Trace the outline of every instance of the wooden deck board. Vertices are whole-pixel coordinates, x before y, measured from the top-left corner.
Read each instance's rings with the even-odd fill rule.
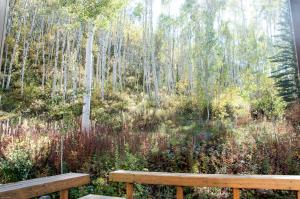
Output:
[[[89,196],[85,196],[78,199],[124,199],[126,198],[114,197],[107,196],[97,195],[87,195]]]
[[[43,195],[64,190],[67,190],[71,188],[76,187],[90,183],[90,179],[88,174],[80,174],[70,173],[56,176],[40,178],[31,180],[23,181],[15,183],[0,185],[0,199],[12,199],[16,198],[21,199],[25,199]]]
[[[141,184],[164,185],[178,186],[203,187],[223,187],[234,188],[257,189],[263,189],[286,190],[300,190],[300,176],[282,175],[237,175],[209,174],[197,174],[175,173],[151,172],[127,171],[116,171],[111,173],[110,174],[109,179],[114,182],[135,183]]]

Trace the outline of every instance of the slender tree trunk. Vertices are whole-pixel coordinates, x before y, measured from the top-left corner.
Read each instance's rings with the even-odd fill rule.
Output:
[[[106,55],[109,39],[109,34],[106,34],[106,37],[104,38],[103,39],[102,53],[100,54],[102,54],[101,73],[101,99],[104,100],[104,93],[105,95],[104,91],[106,74],[106,65],[107,55]]]
[[[51,94],[51,98],[52,98],[56,95],[57,85],[57,70],[58,62],[59,54],[60,38],[60,34],[61,33],[57,32],[56,37],[56,43],[55,60],[53,72],[52,90]]]
[[[73,100],[75,100],[77,96],[78,79],[78,67],[80,63],[81,57],[80,51],[81,47],[82,39],[82,28],[80,25],[80,28],[78,32],[78,37],[76,53],[77,54],[76,57],[76,63],[74,64],[73,75],[72,74],[73,78]]]
[[[43,69],[42,76],[42,88],[43,92],[45,89],[45,85],[47,70],[46,66],[45,53],[46,55],[45,50],[45,45],[44,30],[44,25],[42,28],[42,71]]]
[[[190,55],[192,51],[192,43],[191,38],[189,35],[189,39],[188,43],[189,47],[188,52],[189,50],[187,57],[188,55],[188,61],[189,71],[188,69],[189,73],[189,94],[192,94],[193,90],[193,81],[194,83],[193,76],[193,64],[191,55]]]
[[[20,39],[21,32],[23,23],[26,24],[26,18],[27,17],[23,16],[21,22],[22,23],[18,23],[19,27],[18,32],[17,30],[15,42],[13,50],[11,57],[11,59],[8,71],[8,75],[6,85],[6,86],[7,91],[10,87],[12,73],[12,69],[15,62],[16,56],[18,52],[18,50]]]
[[[119,46],[118,42],[119,38],[118,39],[119,34],[119,30],[117,28],[117,30],[114,41],[114,45],[113,62],[113,69],[112,74],[113,72],[112,76],[113,75],[112,79],[113,79],[112,81],[113,85],[113,89],[114,93],[116,90],[117,74],[118,58],[118,46]],[[117,27],[119,25],[118,23]]]
[[[150,0],[150,35],[151,53],[151,57],[152,73],[154,84],[154,92],[155,100],[158,107],[160,103],[159,94],[159,86],[158,82],[157,73],[155,51],[155,40],[153,30],[153,20],[152,22],[153,16],[153,2],[154,1]]]
[[[61,135],[60,144],[60,161],[61,165],[59,166],[61,166],[60,171],[61,169],[61,174],[63,174],[64,173],[63,168],[63,159],[64,145],[64,137],[65,136]]]
[[[94,29],[94,25],[90,22],[89,21],[88,28],[88,32],[86,48],[86,55],[85,74],[85,91],[83,99],[83,103],[82,120],[82,130],[86,132],[90,131],[90,109],[91,105],[92,89],[93,66],[93,48],[94,34],[95,30]]]
[[[112,31],[109,32],[109,38],[108,36],[109,40],[108,42],[107,57],[107,58],[108,63],[111,59],[111,50],[113,41],[112,36],[113,38],[112,34],[113,35]],[[110,68],[109,70],[109,65],[107,64],[106,76],[106,80],[110,79],[109,78],[110,73],[109,72]],[[111,26],[110,29],[112,29]]]
[[[6,35],[6,30],[9,12],[9,1],[7,0],[2,0],[1,3],[3,5],[0,5],[0,65],[2,65],[2,58],[4,46],[4,43]],[[1,73],[1,69],[0,71]]]
[[[2,89],[4,89],[5,83],[6,74],[7,70],[8,60],[8,44],[6,44],[5,47],[5,59],[3,73],[2,70],[2,66],[0,72],[1,73],[2,71]]]
[[[35,9],[33,17],[29,34],[27,40],[25,37],[24,42],[23,59],[23,61],[21,71],[21,94],[23,97],[24,89],[24,84],[25,70],[27,62],[28,53],[31,42],[31,39],[35,25],[36,17],[37,13],[37,9]]]
[[[66,57],[65,59],[66,55],[65,57],[66,43],[67,43],[66,41],[68,37],[66,33],[63,37],[62,51],[61,54],[61,61],[60,76],[60,90],[63,95],[63,89],[64,75],[64,71],[66,63]]]
[[[95,86],[99,85],[99,81],[101,84],[101,73],[102,69],[101,71],[102,65],[101,60],[102,60],[101,56],[102,50],[102,45],[104,45],[104,43],[102,41],[102,35],[103,34],[99,33],[99,36],[97,44],[98,51],[97,52],[97,59],[95,67],[96,69],[96,81],[94,81],[95,85]]]
[[[71,56],[70,50],[71,46],[70,41],[70,35],[67,39],[67,45],[66,54],[68,59],[68,63],[65,62],[67,62],[65,56],[64,57],[65,61],[64,59],[63,70],[64,68],[63,73],[63,81],[64,79],[63,88],[63,99],[66,100],[67,91],[68,79],[68,72],[69,68],[68,67],[70,62]]]

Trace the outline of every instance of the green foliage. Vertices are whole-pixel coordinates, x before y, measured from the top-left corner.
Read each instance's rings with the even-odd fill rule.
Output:
[[[144,170],[145,162],[143,162],[143,159],[137,155],[130,152],[130,149],[128,145],[125,145],[125,148],[120,157],[119,153],[115,154],[115,169],[120,170],[118,169],[125,170]]]
[[[283,116],[285,112],[286,104],[283,99],[279,96],[278,95],[275,90],[271,89],[266,89],[261,92],[257,99],[258,100],[253,101],[251,106],[252,111],[252,115],[260,117],[263,116],[267,117],[269,119],[281,119]]]
[[[142,3],[138,3],[136,7],[134,8],[133,15],[140,18],[142,17],[143,11],[144,8]]]
[[[82,103],[77,101],[75,102],[67,103],[66,101],[65,103],[61,102],[56,103],[55,101],[51,101],[47,104],[49,105],[48,110],[49,108],[49,112],[47,112],[46,117],[49,121],[59,121],[64,119],[65,118],[71,118],[73,119],[80,116],[82,111]]]
[[[239,118],[243,118],[250,117],[250,103],[245,100],[241,95],[239,89],[235,88],[227,88],[222,94],[214,99],[212,103],[213,109],[213,114],[216,119],[218,119],[223,120],[228,118],[232,120],[238,119]]]
[[[93,120],[94,120],[102,126],[111,128],[114,131],[119,131],[122,129],[125,122],[124,114],[127,110],[127,102],[119,97],[115,95],[109,95],[111,96],[107,96],[107,100],[103,101],[101,101],[97,98],[93,98],[92,103],[92,114],[91,116]]]
[[[33,162],[31,160],[30,155],[27,150],[26,150],[20,146],[17,145],[16,148],[12,149],[8,153],[4,158],[0,158],[0,183],[4,183],[15,182],[28,179],[30,173],[33,166]]]
[[[198,103],[196,98],[194,97],[189,97],[183,96],[179,98],[177,98],[175,105],[176,112],[175,112],[178,117],[182,117],[182,119],[184,119],[188,121],[195,120],[199,119],[199,118],[201,115],[201,108]]]
[[[279,24],[279,28],[280,32],[278,36],[277,46],[277,54],[270,59],[277,65],[277,69],[273,71],[273,76],[276,80],[276,84],[279,88],[280,94],[284,99],[285,101],[290,102],[294,101],[298,98],[300,98],[300,81],[298,75],[299,74],[297,61],[295,49],[295,44],[293,32],[293,27],[291,19],[290,7],[289,6],[290,2],[288,0],[284,0],[281,13],[281,20]]]
[[[108,24],[109,20],[116,15],[117,11],[118,10],[124,5],[125,1],[121,0],[100,0],[102,1],[94,0],[60,0],[61,5],[67,7],[70,12],[78,16],[83,21],[93,21],[98,20],[102,25]]]

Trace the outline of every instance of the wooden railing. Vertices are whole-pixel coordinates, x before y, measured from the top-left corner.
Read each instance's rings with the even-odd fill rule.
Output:
[[[23,181],[15,183],[0,185],[0,199],[27,199],[44,195],[57,192],[60,192],[60,199],[68,199],[68,190],[72,188],[84,185],[90,183],[90,178],[88,174],[84,174],[68,173],[70,174],[65,174],[49,177],[40,178],[31,180]]]
[[[207,174],[194,174],[174,173],[152,172],[121,171],[116,171],[109,174],[110,181],[115,182],[121,182],[126,183],[126,189],[127,199],[133,199],[134,183],[140,184],[159,185],[163,185],[176,186],[177,188],[176,195],[177,199],[184,199],[183,187],[216,187],[225,188],[225,187],[233,189],[233,199],[240,199],[240,189],[262,189],[285,190],[297,191],[297,198],[300,199],[300,176],[274,175],[229,175],[215,174],[211,175]]]

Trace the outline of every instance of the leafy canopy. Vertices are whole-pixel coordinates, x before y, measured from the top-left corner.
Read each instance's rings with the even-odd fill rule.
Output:
[[[101,23],[102,24],[106,24],[109,20],[115,16],[118,10],[122,8],[122,6],[128,1],[124,0],[60,0],[60,4],[67,8],[69,12],[79,17],[80,20],[84,22],[91,21],[97,21]]]

